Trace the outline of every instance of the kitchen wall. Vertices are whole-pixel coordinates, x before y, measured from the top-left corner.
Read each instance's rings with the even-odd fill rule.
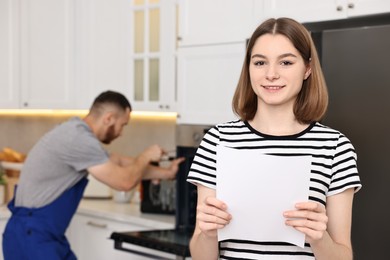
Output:
[[[176,127],[176,119],[173,117],[163,117],[133,116],[130,121],[128,126],[125,127],[121,136],[106,147],[109,151],[131,155],[135,155],[140,152],[148,146],[154,144],[158,144],[167,150],[174,150],[176,145],[175,141]],[[38,140],[44,134],[58,124],[68,119],[69,116],[19,116],[0,115],[0,149],[6,146],[10,147],[20,152],[27,153]]]

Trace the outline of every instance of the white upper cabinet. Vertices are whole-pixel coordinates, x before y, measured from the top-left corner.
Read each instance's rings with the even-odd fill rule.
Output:
[[[254,29],[254,0],[215,0],[211,1],[207,0],[182,0],[180,3],[180,13],[179,34],[178,38],[179,42],[179,46],[188,46],[210,44],[215,44],[241,42],[250,36]],[[256,2],[262,2],[262,0],[258,0]]]
[[[176,84],[175,79],[176,47],[178,7],[177,3],[173,0],[134,0],[128,13],[129,21],[128,45],[129,81],[130,98],[135,110],[158,111],[176,111]]]
[[[74,108],[76,92],[75,77],[75,44],[74,31],[76,26],[75,21],[75,0],[60,0],[56,1],[46,0],[36,0],[32,1],[26,0],[15,1],[11,0],[0,0],[0,88],[1,92],[0,103],[1,108],[13,109],[18,108],[57,109],[55,108],[67,109]]]
[[[88,109],[97,95],[106,90],[112,90],[120,92],[129,98],[131,91],[128,76],[129,65],[128,44],[129,27],[128,18],[130,11],[130,6],[127,0],[78,0],[76,16],[77,25],[75,33],[77,48],[76,56],[78,60],[76,70],[78,94],[75,98],[77,102],[77,108],[84,109]]]
[[[368,15],[384,13],[390,12],[390,1],[388,0],[348,0],[346,4],[347,12],[348,12],[348,16],[357,16]]]
[[[240,43],[214,45],[183,48],[179,48],[178,59],[179,112],[178,123],[183,124],[197,124],[212,125],[236,119],[232,111],[232,98],[238,82],[245,55],[246,46],[244,40]]]
[[[182,0],[180,4],[180,11],[179,20],[177,80],[178,86],[178,124],[193,124],[212,125],[237,119],[232,110],[232,99],[238,81],[246,50],[246,41],[251,35],[256,26],[262,21],[263,13],[263,1],[255,0],[242,1],[238,0]]]
[[[175,79],[177,4],[176,0],[45,0],[22,0],[18,1],[0,0],[0,53],[2,58],[0,62],[0,89],[2,93],[0,104],[2,108],[76,109],[88,109],[96,96],[103,91],[110,89],[121,92],[129,98],[135,110],[162,111],[175,111],[176,93]]]
[[[0,108],[88,109],[95,97],[101,92],[109,89],[119,91],[128,97],[135,111],[179,111],[182,122],[197,122],[206,121],[216,123],[229,117],[224,111],[230,111],[231,94],[238,79],[237,64],[241,67],[245,47],[245,41],[265,18],[287,16],[302,22],[310,22],[331,20],[390,12],[390,0],[211,0],[22,0],[0,0]],[[215,102],[209,103],[208,96],[202,96],[212,93]],[[226,95],[229,95],[229,106],[226,110]],[[224,95],[221,102],[216,94]],[[207,110],[210,120],[203,116]]]
[[[344,0],[325,1],[321,0],[298,0],[294,1],[288,0],[266,0],[264,4],[264,10],[265,18],[269,18],[288,17],[292,18],[300,22],[306,22],[328,20],[340,19],[348,17],[347,15],[343,8],[344,8],[343,4]]]
[[[74,20],[75,0],[60,0],[56,1],[46,0],[20,0],[20,57],[21,63],[20,78],[21,94],[20,107],[25,108],[73,108],[74,104],[72,100],[75,95],[75,44],[74,33],[75,25]]]
[[[80,104],[89,105],[96,96],[101,92],[109,89],[121,92],[128,97],[134,110],[153,111],[171,111],[175,109],[175,64],[176,6],[174,0],[83,0],[79,8],[78,18],[80,27],[77,33],[80,62],[78,69],[79,88],[86,96],[79,101]]]
[[[300,22],[311,22],[331,20],[342,19],[354,16],[376,14],[390,12],[390,1],[386,0],[336,0],[332,1],[314,0],[265,0],[264,5],[264,10],[265,18],[276,17],[289,17],[297,20]]]
[[[13,0],[2,0],[0,3],[0,94],[0,108],[14,108],[19,106],[19,85],[18,78],[19,60],[18,56],[19,44],[18,38],[19,36],[18,29],[19,24],[18,15],[18,7]]]

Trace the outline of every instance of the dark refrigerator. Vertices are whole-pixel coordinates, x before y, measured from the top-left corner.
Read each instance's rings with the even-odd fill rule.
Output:
[[[390,15],[383,15],[323,23],[306,24],[307,28],[311,31],[321,58],[321,61],[329,91],[330,100],[328,112],[323,123],[341,131],[351,140],[357,152],[358,158],[358,168],[363,187],[355,196],[353,210],[352,239],[355,260],[376,259],[374,260],[390,259],[389,243],[390,223],[390,93]]]

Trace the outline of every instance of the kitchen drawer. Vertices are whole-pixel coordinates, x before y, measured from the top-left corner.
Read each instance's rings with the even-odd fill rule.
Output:
[[[92,259],[96,260],[103,259],[101,260],[112,259],[129,259],[130,253],[124,252],[114,249],[114,241],[110,239],[111,233],[115,231],[128,231],[147,230],[151,229],[150,227],[118,221],[110,220],[105,218],[76,214],[73,219],[67,233],[71,246],[78,259],[83,260],[87,260]],[[138,259],[135,256],[130,259]],[[146,259],[144,258],[138,258],[141,259]]]

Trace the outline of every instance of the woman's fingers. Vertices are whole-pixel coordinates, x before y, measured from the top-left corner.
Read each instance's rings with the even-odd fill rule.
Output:
[[[305,228],[312,230],[321,231],[325,231],[327,228],[326,222],[314,220],[304,219],[302,217],[302,219],[286,220],[286,224],[292,226],[296,228],[300,227]]]
[[[223,202],[213,197],[207,197],[202,204],[197,206],[197,217],[200,229],[204,231],[211,231],[222,228],[229,223],[231,219],[231,215],[226,211],[227,207]]]
[[[305,202],[301,203],[296,203],[296,209],[298,210],[293,210],[284,212],[284,217],[286,217],[285,225],[291,226],[303,233],[310,239],[316,240],[322,238],[324,233],[327,229],[328,218],[326,214],[326,210],[324,206],[318,203],[312,202]]]
[[[200,218],[198,219],[204,222],[220,224],[225,225],[229,223],[231,218],[230,219],[230,215],[225,212],[215,211],[212,209],[206,209],[206,211],[201,211],[198,217]],[[206,212],[211,212],[213,211],[216,213],[212,214],[210,214]]]

